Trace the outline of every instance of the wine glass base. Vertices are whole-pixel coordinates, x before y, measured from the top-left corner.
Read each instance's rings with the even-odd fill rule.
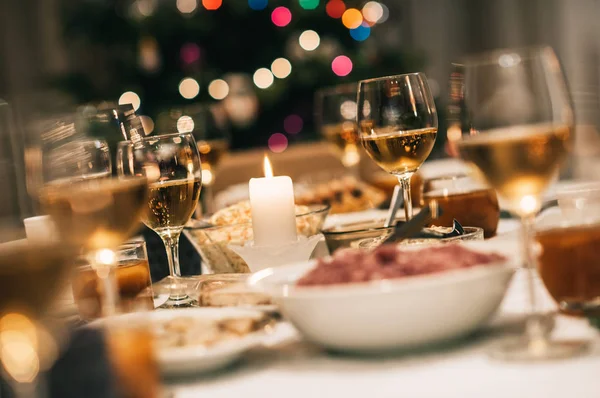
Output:
[[[172,309],[191,308],[198,307],[199,305],[198,301],[193,299],[188,296],[180,298],[170,298],[163,304],[158,307],[160,309]]]
[[[494,346],[489,352],[491,358],[506,361],[515,361],[528,362],[552,360],[563,359],[581,355],[585,353],[589,348],[589,341],[583,340],[549,340],[545,339],[539,340],[534,340],[524,337],[517,337],[503,340]]]

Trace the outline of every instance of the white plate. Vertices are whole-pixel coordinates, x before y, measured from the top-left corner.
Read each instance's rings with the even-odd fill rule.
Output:
[[[270,347],[296,338],[296,332],[289,324],[279,323],[272,328],[270,332],[264,331],[253,332],[241,338],[222,342],[207,348],[201,345],[162,349],[156,353],[159,366],[162,374],[168,376],[195,374],[218,370],[238,360],[245,352],[254,347],[261,346]],[[121,315],[92,322],[88,326],[99,327],[110,321],[110,327],[127,326],[143,323],[151,323],[146,327],[151,327],[152,321],[163,321],[178,318],[213,319],[217,320],[244,317],[261,317],[261,312],[236,308],[193,308],[191,309],[180,309],[158,310],[152,312]]]
[[[264,270],[252,275],[248,281],[249,286],[264,293],[271,294],[283,313],[306,338],[329,349],[352,352],[378,352],[412,348],[463,336],[483,326],[492,316],[500,305],[514,271],[512,260],[497,264],[395,280],[334,286],[296,288],[294,283],[314,266],[315,262],[300,263]],[[489,243],[483,241],[466,244],[477,250],[488,252],[494,251],[510,255],[513,249],[502,241]]]

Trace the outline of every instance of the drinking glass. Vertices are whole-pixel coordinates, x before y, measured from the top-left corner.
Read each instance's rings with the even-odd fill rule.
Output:
[[[358,131],[356,122],[357,106],[356,100],[357,84],[353,83],[326,88],[317,91],[315,99],[315,119],[317,127],[325,140],[336,148],[341,157],[342,164],[356,177],[358,177],[358,167],[360,160],[360,154],[357,146],[358,140]]]
[[[195,211],[201,191],[202,171],[200,158],[197,145],[191,133],[177,133],[143,138],[139,143],[120,143],[118,151],[119,166],[118,171],[121,176],[139,175],[146,176],[150,182],[148,198],[143,218],[144,224],[157,233],[166,247],[170,276],[170,296],[163,308],[194,306],[196,302],[186,294],[183,284],[178,281],[181,276],[179,261],[179,237],[184,227]]]
[[[361,142],[367,153],[381,168],[397,177],[403,189],[405,214],[407,220],[412,219],[411,177],[431,153],[436,139],[438,124],[436,108],[425,75],[421,73],[408,74],[364,80],[358,84],[358,112],[357,117]]]
[[[467,57],[462,64],[456,66],[452,79],[457,93],[450,100],[461,104],[454,109],[462,109],[460,133],[452,136],[460,157],[473,164],[481,177],[494,188],[512,212],[521,219],[523,236],[522,241],[523,262],[528,274],[528,294],[530,302],[530,311],[524,336],[503,342],[493,350],[492,356],[509,360],[538,360],[566,357],[578,352],[584,347],[576,342],[549,340],[546,334],[543,319],[537,312],[534,277],[536,261],[533,254],[533,233],[535,217],[541,207],[543,193],[555,176],[570,147],[574,120],[570,97],[557,57],[550,47],[498,50],[483,54]]]

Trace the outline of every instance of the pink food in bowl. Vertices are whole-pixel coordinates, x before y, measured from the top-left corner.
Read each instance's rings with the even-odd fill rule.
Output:
[[[474,266],[491,264],[506,260],[504,256],[494,253],[484,253],[472,250],[460,245],[445,245],[437,247],[430,247],[418,250],[402,250],[396,245],[391,244],[381,246],[372,251],[363,251],[355,249],[338,250],[331,258],[318,260],[317,265],[300,279],[296,282],[298,286],[309,286],[341,284],[373,281],[387,279],[396,279],[445,271],[470,268]]]

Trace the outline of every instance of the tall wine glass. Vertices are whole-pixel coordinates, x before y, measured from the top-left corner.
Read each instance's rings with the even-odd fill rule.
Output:
[[[571,356],[582,349],[583,345],[575,342],[548,340],[541,318],[537,312],[535,289],[535,257],[533,251],[533,234],[535,217],[541,207],[543,193],[555,176],[571,145],[574,120],[570,97],[557,57],[551,48],[543,47],[517,50],[498,50],[483,54],[467,57],[462,64],[456,66],[452,81],[457,90],[450,100],[462,103],[454,109],[462,109],[464,113],[461,117],[461,134],[454,137],[459,156],[474,164],[487,183],[495,188],[510,210],[521,219],[523,236],[522,241],[523,260],[528,274],[528,290],[530,309],[525,335],[518,339],[505,341],[492,352],[494,356],[509,360],[538,360]]]
[[[340,155],[342,164],[354,175],[358,177],[358,167],[360,160],[360,154],[357,145],[359,140],[356,119],[357,108],[356,99],[357,83],[334,86],[322,89],[317,92],[315,98],[315,120],[317,127],[325,140],[337,149]]]
[[[407,74],[364,80],[358,84],[358,109],[357,116],[361,142],[367,153],[381,168],[397,177],[403,189],[405,214],[407,221],[412,217],[412,204],[410,180],[412,176],[431,153],[436,139],[438,126],[437,114],[433,98],[424,74],[420,73]]]
[[[179,237],[184,227],[195,211],[201,191],[202,172],[200,157],[196,143],[191,133],[171,134],[147,137],[136,143],[125,142],[120,144],[118,158],[121,164],[117,167],[120,176],[137,175],[146,175],[150,181],[149,196],[142,220],[147,226],[158,234],[166,247],[170,276],[170,296],[163,308],[194,306],[196,301],[187,295],[178,279],[181,275],[179,260]]]

